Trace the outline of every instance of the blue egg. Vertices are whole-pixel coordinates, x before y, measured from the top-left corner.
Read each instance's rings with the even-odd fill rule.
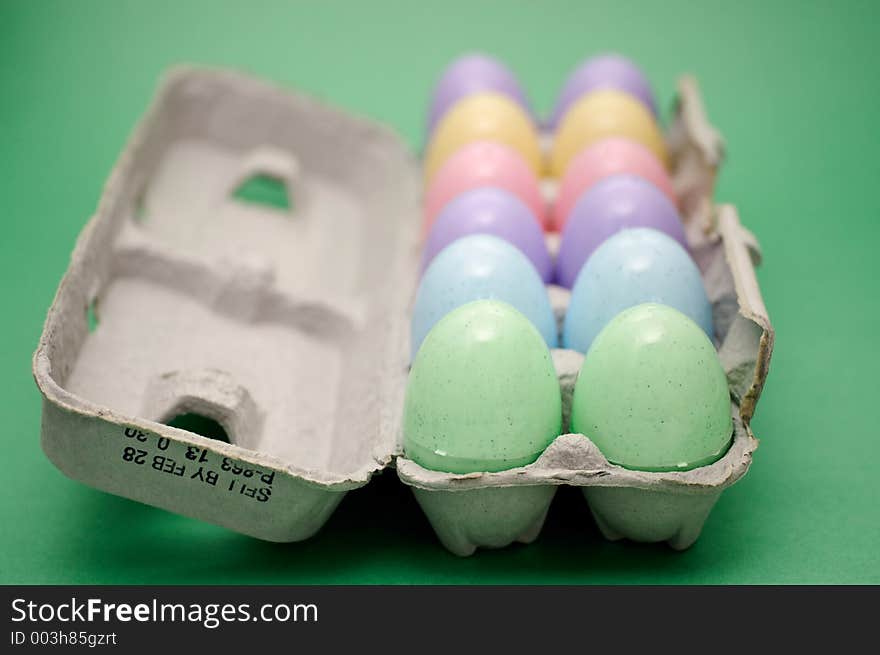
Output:
[[[633,306],[650,302],[664,304],[680,311],[693,320],[713,339],[712,311],[699,270],[689,254],[676,240],[657,230],[646,228],[622,230],[602,243],[589,258],[579,274],[573,288],[563,330],[563,343],[565,348],[586,352],[596,336],[609,321],[622,311]]]
[[[487,234],[477,234],[458,239],[438,253],[424,273],[417,294],[411,322],[411,355],[413,359],[424,338],[436,322],[452,310],[466,303],[477,300],[498,300],[511,305],[531,321],[551,349],[557,347],[558,339],[556,322],[544,284],[530,260],[517,248],[505,240]]]

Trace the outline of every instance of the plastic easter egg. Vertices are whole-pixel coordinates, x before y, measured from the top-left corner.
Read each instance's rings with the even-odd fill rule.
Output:
[[[505,95],[518,104],[531,115],[531,110],[524,91],[513,73],[501,62],[495,58],[481,53],[472,53],[459,57],[448,66],[435,86],[428,113],[427,135],[430,135],[446,112],[460,100],[472,94],[484,92],[493,92]]]
[[[515,196],[501,189],[487,187],[475,189],[463,193],[447,204],[438,216],[428,234],[422,261],[423,271],[440,251],[457,239],[473,234],[490,234],[508,241],[522,251],[531,262],[544,282],[549,282],[552,275],[552,261],[546,247],[543,231],[536,218],[525,204]]]
[[[572,106],[560,123],[555,133],[550,164],[552,176],[559,178],[563,177],[571,160],[580,152],[599,140],[613,136],[623,137],[642,143],[667,167],[668,157],[665,142],[658,126],[650,112],[637,100],[623,92],[612,90],[600,90],[585,95]]]
[[[582,63],[567,79],[557,101],[550,124],[551,127],[556,127],[570,107],[585,94],[601,89],[614,89],[630,94],[644,105],[653,116],[657,115],[656,104],[650,84],[642,72],[632,61],[618,54],[606,54],[591,58]]]
[[[425,468],[456,473],[504,470],[533,463],[560,432],[562,411],[559,384],[550,354],[540,334],[528,319],[508,304],[495,301],[481,300],[463,305],[442,318],[427,335],[412,366],[406,393],[403,424],[404,454]]]
[[[714,462],[724,454],[732,438],[732,419],[727,379],[713,346],[701,328],[679,311],[663,305],[649,303],[632,307],[617,315],[596,337],[585,358],[574,391],[571,420],[572,431],[588,436],[610,462],[626,468],[650,471],[688,470]]]
[[[660,303],[677,309],[694,321],[711,339],[714,333],[712,322],[712,311],[699,270],[690,256],[680,244],[666,234],[653,229],[640,228],[622,230],[602,243],[589,258],[581,270],[573,288],[564,324],[563,339],[564,347],[585,353],[601,329],[620,312],[632,306],[648,302]]]
[[[653,228],[669,235],[686,248],[687,246],[683,227],[676,209],[661,191],[641,178],[629,175],[616,175],[601,180],[584,193],[574,206],[562,234],[561,243],[557,259],[557,281],[563,286],[571,288],[585,262],[601,243],[622,229],[641,227]]]
[[[464,145],[479,140],[497,141],[514,149],[522,156],[536,175],[540,174],[542,169],[542,156],[538,136],[532,121],[520,106],[506,96],[495,93],[481,93],[465,97],[449,110],[438,124],[427,147],[424,164],[425,181],[429,182],[447,159]]]
[[[488,186],[502,188],[512,193],[525,203],[546,229],[547,225],[545,205],[538,182],[531,168],[516,151],[500,143],[489,141],[477,141],[465,145],[449,157],[434,177],[428,189],[425,200],[425,218],[426,230],[430,227],[440,210],[453,198],[465,191],[482,186]]]
[[[557,326],[545,287],[534,267],[521,251],[506,241],[486,234],[479,234],[458,239],[439,253],[430,264],[420,282],[412,316],[411,345],[413,359],[428,332],[438,320],[457,307],[475,300],[490,299],[506,302],[523,314],[537,328],[549,348],[557,347]]]
[[[622,137],[611,137],[597,142],[578,154],[569,165],[562,180],[553,209],[552,223],[555,229],[561,231],[572,208],[580,196],[594,184],[600,180],[615,174],[631,174],[636,175],[650,182],[661,191],[674,205],[678,204],[670,178],[664,167],[649,150],[637,142]]]

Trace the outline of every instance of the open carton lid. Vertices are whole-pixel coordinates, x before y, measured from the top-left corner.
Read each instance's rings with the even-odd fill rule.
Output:
[[[110,175],[96,213],[81,236],[51,308],[34,359],[34,376],[45,398],[42,443],[49,458],[65,473],[95,487],[267,539],[284,541],[303,538],[317,529],[346,491],[362,485],[394,456],[408,361],[406,308],[416,281],[419,198],[417,163],[394,132],[302,96],[233,72],[180,67],[165,77],[156,97]],[[166,425],[176,414],[199,413],[222,424],[233,443],[224,443]],[[239,198],[239,190],[254,180],[281,186],[285,207],[268,206]],[[97,316],[97,329],[89,331],[88,313]]]

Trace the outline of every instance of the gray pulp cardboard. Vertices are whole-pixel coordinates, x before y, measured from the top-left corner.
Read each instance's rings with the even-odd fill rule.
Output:
[[[98,488],[272,541],[301,540],[315,533],[348,490],[362,485],[393,459],[406,376],[406,304],[417,274],[418,165],[391,131],[309,99],[230,72],[181,69],[169,75],[109,178],[96,213],[80,238],[47,319],[34,362],[35,377],[45,397],[42,442],[46,454],[65,474]],[[283,183],[291,207],[289,211],[241,201],[234,192],[255,175]],[[162,424],[184,412],[208,416],[226,427],[231,445]],[[87,309],[93,305],[99,322],[94,332],[87,329]]]
[[[668,136],[690,242],[713,304],[721,358],[730,381],[737,433],[729,453],[712,465],[684,473],[639,473],[610,465],[584,435],[561,435],[533,465],[498,473],[456,475],[427,471],[402,456],[401,418],[408,366],[409,310],[416,289],[421,218],[418,164],[391,131],[304,97],[232,72],[183,68],[169,74],[109,178],[96,213],[82,233],[50,311],[34,359],[34,375],[44,397],[42,445],[49,458],[67,475],[95,487],[270,541],[301,541],[318,531],[347,491],[365,484],[373,473],[395,463],[401,480],[411,487],[442,542],[457,554],[536,538],[558,484],[580,485],[605,536],[664,541],[679,549],[692,543],[721,490],[745,474],[757,443],[747,426],[767,373],[773,335],[753,273],[760,249],[729,206],[713,207],[711,197],[722,142],[705,119],[694,82],[682,80],[677,118]],[[256,176],[276,181],[288,196],[289,210],[240,200],[235,191]],[[164,424],[188,412],[214,418],[230,435],[228,444]],[[582,356],[559,349],[553,353],[567,407]],[[564,315],[567,292],[549,288],[558,316]]]

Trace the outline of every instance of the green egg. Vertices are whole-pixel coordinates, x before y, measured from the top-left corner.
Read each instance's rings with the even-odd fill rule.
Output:
[[[413,363],[407,387],[404,417],[404,445],[406,456],[428,469],[457,473],[504,470],[528,464],[536,460],[561,431],[561,401],[559,384],[549,351],[542,336],[527,318],[511,306],[501,302],[482,300],[462,305],[438,321],[425,338]]]
[[[726,376],[713,345],[699,326],[684,314],[668,306],[650,303],[629,308],[619,314],[598,334],[587,353],[575,386],[571,416],[572,431],[588,436],[610,462],[631,469],[650,471],[688,470],[714,462],[726,452],[732,437],[732,423],[729,393]]]

